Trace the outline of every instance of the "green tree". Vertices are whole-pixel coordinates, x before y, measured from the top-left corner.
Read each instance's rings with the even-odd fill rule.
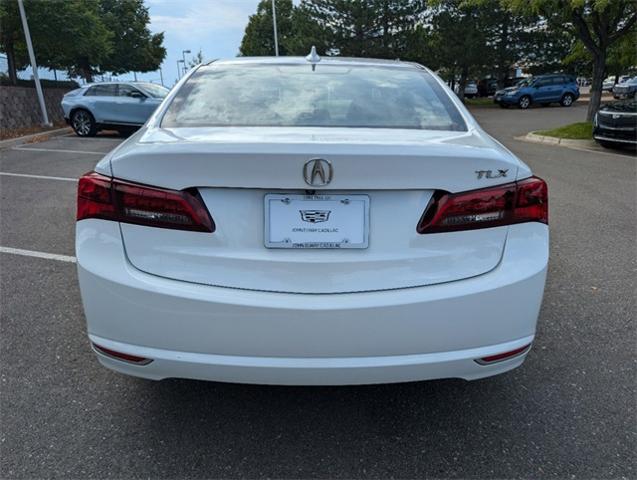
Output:
[[[163,34],[151,34],[147,27],[150,20],[142,0],[25,0],[24,3],[38,65],[46,68],[67,70],[71,76],[80,76],[90,82],[94,74],[106,72],[121,73],[129,71],[152,71],[158,68],[166,53],[163,45]],[[10,78],[15,85],[17,77],[16,72],[28,66],[28,59],[23,31],[16,0],[0,0],[0,48],[7,54]]]
[[[166,51],[163,45],[164,33],[152,34],[148,27],[150,20],[148,9],[144,4],[143,0],[99,0],[100,17],[106,28],[113,33],[113,47],[109,55],[96,66],[102,72],[110,72],[117,74],[134,71],[139,72],[145,72],[157,70],[166,56]]]
[[[20,23],[17,2],[0,1],[0,49],[6,53],[7,57],[9,78],[14,85],[17,83],[16,46],[21,40],[22,27]]]
[[[606,64],[606,75],[614,76],[617,83],[620,74],[633,70],[637,63],[637,43],[634,38],[637,32],[633,32],[618,41],[609,48]],[[583,75],[587,76],[592,75],[593,61],[593,57],[581,41],[576,42],[564,61],[567,66]]]
[[[322,47],[327,52],[333,52],[345,56],[388,58],[389,59],[403,57],[405,53],[410,52],[409,48],[426,10],[425,0],[302,0],[299,9],[307,19],[308,25],[316,25],[320,33],[319,40],[323,40]]]
[[[272,11],[272,0],[261,0],[257,7],[257,12],[250,16],[240,47],[240,56],[273,56],[275,52]],[[296,39],[297,32],[296,27],[295,8],[291,0],[276,0],[277,28],[279,51],[279,55],[292,55],[302,53],[294,50],[298,46]]]
[[[434,66],[442,71],[443,75],[455,84],[455,78],[459,76],[458,94],[463,100],[465,87],[470,76],[481,73],[493,63],[494,55],[494,49],[488,46],[489,34],[488,24],[489,12],[488,6],[468,3],[461,0],[447,0],[434,6],[429,21],[431,28],[431,47],[434,52]]]
[[[112,49],[112,33],[108,31],[100,20],[97,0],[40,1],[36,0],[25,0],[24,4],[38,66],[54,69],[65,69],[72,73],[79,73],[86,78],[93,72],[92,66],[105,59]],[[1,23],[0,48],[7,53],[10,78],[15,85],[17,78],[17,71],[27,67],[29,63],[24,34],[16,2],[5,0],[0,3],[0,19]]]
[[[204,62],[204,57],[201,49],[188,61],[188,65],[187,68],[190,69],[195,67],[200,64]]]
[[[634,27],[637,21],[637,3],[633,0],[502,0],[504,4],[514,12],[527,12],[541,15],[552,29],[566,29],[573,35],[580,40],[592,58],[593,81],[591,87],[591,96],[587,113],[587,120],[591,120],[600,106],[602,83],[606,72],[608,55],[611,47],[627,35],[634,34]]]

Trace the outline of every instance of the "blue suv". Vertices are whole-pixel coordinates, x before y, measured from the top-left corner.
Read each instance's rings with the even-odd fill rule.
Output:
[[[572,105],[574,101],[578,99],[580,95],[579,89],[575,77],[563,74],[552,74],[538,76],[523,80],[519,82],[514,86],[496,91],[494,98],[494,102],[505,108],[515,105],[523,109],[527,109],[533,104],[547,105],[551,103],[559,103],[563,106],[567,107]]]

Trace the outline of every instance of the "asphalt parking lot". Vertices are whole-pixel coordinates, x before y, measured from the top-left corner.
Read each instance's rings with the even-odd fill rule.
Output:
[[[521,142],[513,138],[529,131],[584,120],[585,104],[569,108],[539,108],[526,111],[485,108],[473,111],[482,125],[548,181],[550,191],[551,257],[549,277],[534,349],[522,368],[501,376],[473,382],[453,380],[361,387],[268,387],[171,380],[156,383],[120,376],[99,366],[88,345],[73,259],[76,179],[122,140],[114,136],[82,140],[71,135],[0,152],[0,261],[1,283],[0,357],[0,478],[186,478],[237,477],[405,478],[428,477],[483,478],[635,478],[637,452],[635,398],[637,327],[635,319],[636,160],[631,154],[595,153]],[[61,255],[54,258],[27,257],[14,249]]]

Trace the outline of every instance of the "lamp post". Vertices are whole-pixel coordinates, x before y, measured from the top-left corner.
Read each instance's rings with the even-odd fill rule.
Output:
[[[44,126],[49,126],[53,125],[49,121],[42,89],[38,74],[38,68],[36,62],[26,15],[22,0],[18,0],[18,5],[26,41],[28,53],[33,72],[33,76],[37,94],[41,109],[42,115],[42,122]]]
[[[182,53],[183,62],[184,74],[186,73],[186,60],[185,55],[186,53],[189,54],[191,53],[191,50],[183,50]]]
[[[276,9],[275,0],[272,0],[272,5],[273,27],[274,42],[275,50],[275,56],[279,57],[278,39],[277,28]]]
[[[181,70],[180,63],[184,63],[184,60],[180,60],[182,59],[178,60],[177,61],[177,72],[178,74],[177,79],[180,80],[181,76]]]

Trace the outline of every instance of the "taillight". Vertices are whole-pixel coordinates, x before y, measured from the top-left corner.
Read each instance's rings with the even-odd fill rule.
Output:
[[[527,222],[539,222],[548,224],[548,191],[546,183],[542,179],[535,177],[531,177],[524,180],[494,187],[452,194],[444,192],[436,192],[426,209],[417,227],[418,233],[425,234],[477,229]]]
[[[95,172],[91,172],[80,178],[78,187],[77,220],[95,218],[155,227],[205,232],[214,232],[215,224],[197,192],[171,190],[132,183],[102,175]]]

